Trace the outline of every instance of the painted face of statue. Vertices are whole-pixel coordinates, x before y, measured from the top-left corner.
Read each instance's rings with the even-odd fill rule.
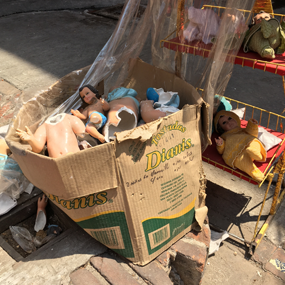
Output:
[[[80,92],[80,96],[84,101],[86,103],[90,105],[91,104],[93,104],[97,102],[98,100],[95,93],[92,92],[88,87],[84,87],[82,91]]]
[[[225,132],[233,129],[237,127],[238,127],[238,125],[236,121],[232,118],[228,116],[225,115],[221,117],[220,118],[218,122],[218,123]]]

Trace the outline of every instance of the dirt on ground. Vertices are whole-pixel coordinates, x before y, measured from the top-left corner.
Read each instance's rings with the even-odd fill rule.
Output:
[[[37,237],[37,240],[43,240],[48,234],[48,226],[53,225],[57,225],[61,230],[61,234],[65,229],[61,222],[56,215],[49,210],[47,210],[47,222],[45,227],[44,230],[37,232],[34,229],[35,222],[36,218],[36,214],[35,214],[31,216],[27,219],[13,226],[15,226],[22,227],[28,230],[33,237]],[[21,247],[15,240],[12,235],[11,229],[7,229],[7,230],[0,234],[3,239],[18,252],[21,256],[25,258],[31,254],[33,252],[27,252],[21,248]],[[49,239],[50,240],[53,238]]]

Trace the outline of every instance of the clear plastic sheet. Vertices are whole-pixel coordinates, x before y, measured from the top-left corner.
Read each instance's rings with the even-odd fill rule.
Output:
[[[49,233],[49,229],[48,231],[48,235],[42,238],[37,236],[33,236],[29,231],[29,230],[23,227],[17,226],[10,226],[9,228],[13,237],[13,238],[19,245],[22,249],[28,253],[32,253],[32,252],[36,251],[36,249],[40,247],[54,238],[61,232],[61,229],[59,228],[56,233]],[[52,225],[48,227],[53,227],[57,228],[57,226]]]
[[[19,199],[21,193],[23,193],[29,185],[30,183],[24,175],[16,161],[6,155],[0,154],[0,193],[4,192],[9,195],[12,199]]]
[[[128,59],[141,57],[142,53],[149,56],[149,63],[164,70],[174,73],[194,86],[200,93],[202,97],[209,105],[210,123],[212,120],[215,94],[223,95],[232,73],[234,58],[242,43],[250,18],[250,11],[255,1],[243,0],[150,0],[142,13],[142,6],[140,0],[127,0],[119,21],[112,35],[91,66],[83,70],[77,71],[55,84],[53,88],[58,88],[58,92],[45,92],[30,100],[32,118],[24,123],[32,126],[32,131],[48,117],[63,112],[69,113],[71,109],[76,109],[82,104],[77,90],[78,85],[90,84],[95,86],[104,79],[104,97],[106,98],[111,87],[122,85],[131,67]],[[214,43],[208,55],[197,55],[196,51],[201,51],[200,46],[196,46],[194,54],[169,48],[161,41],[165,39],[170,40],[177,37],[181,44],[185,44],[185,38],[191,34],[191,27],[196,29],[195,35],[205,43]],[[14,129],[22,127],[21,109],[13,126]],[[146,94],[139,94],[140,98]],[[211,130],[211,125],[209,131],[209,138]],[[204,143],[203,148],[207,147]]]

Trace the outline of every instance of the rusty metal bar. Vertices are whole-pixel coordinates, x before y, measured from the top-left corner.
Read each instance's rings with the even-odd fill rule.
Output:
[[[264,196],[263,202],[261,207],[259,215],[256,223],[253,237],[252,242],[255,240],[257,234],[257,230],[260,219],[264,206],[267,196],[268,192],[272,182],[274,175],[273,173],[270,173],[268,176],[269,181],[266,192]]]
[[[276,207],[280,191],[282,182],[285,171],[285,152],[283,152],[282,156],[279,160],[275,167],[274,172],[274,173],[278,173],[278,177],[276,185],[272,203],[270,211],[270,214],[273,215],[276,213]]]
[[[259,232],[255,239],[252,242],[249,249],[249,253],[252,255],[253,255],[255,250],[258,246],[262,240],[269,225],[273,217],[272,215],[269,215],[266,220]]]

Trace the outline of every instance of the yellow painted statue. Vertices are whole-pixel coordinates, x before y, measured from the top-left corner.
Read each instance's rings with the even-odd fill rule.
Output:
[[[263,145],[258,139],[258,122],[254,119],[249,120],[246,128],[241,128],[241,123],[239,117],[233,112],[224,110],[217,113],[214,119],[214,123],[215,129],[220,136],[216,141],[216,146],[218,151],[222,156],[226,164],[233,168],[237,168],[245,172],[254,179],[258,181],[263,181],[264,175],[256,166],[253,161],[265,162],[267,153]]]

